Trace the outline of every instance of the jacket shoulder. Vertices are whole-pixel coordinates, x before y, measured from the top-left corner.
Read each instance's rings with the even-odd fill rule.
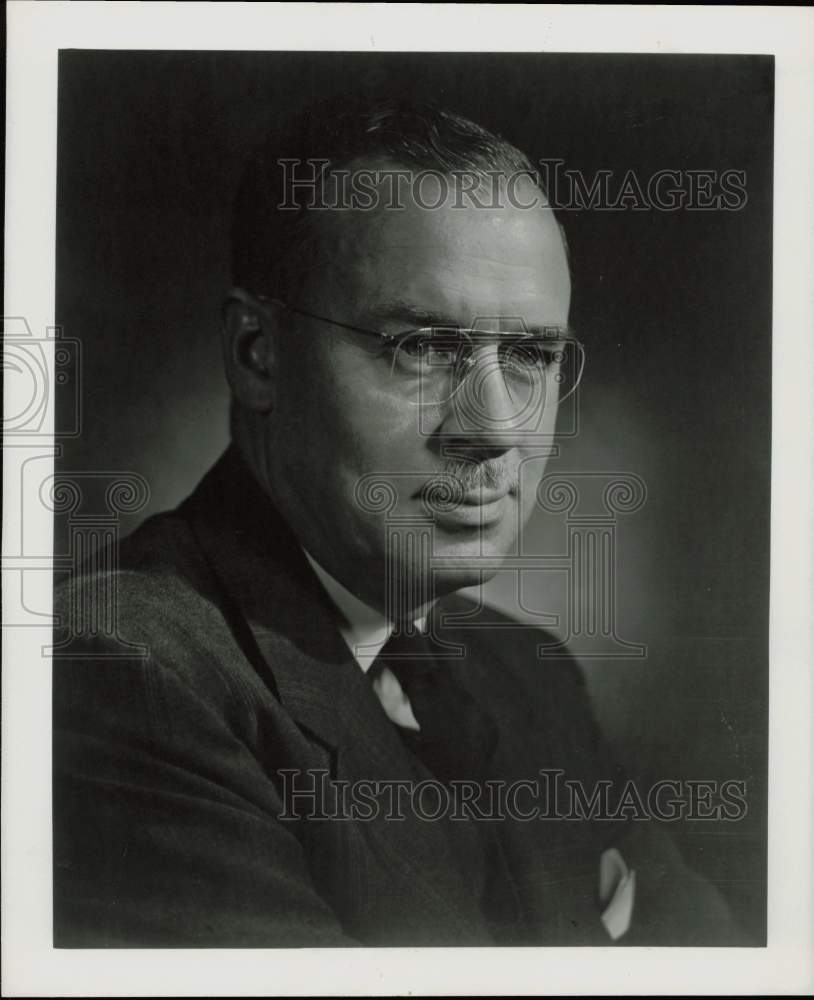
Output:
[[[156,677],[172,675],[177,682],[218,703],[241,694],[244,702],[247,687],[256,688],[258,680],[237,637],[214,580],[187,522],[175,513],[154,515],[120,544],[119,551],[101,550],[87,561],[79,573],[55,587],[54,600],[55,625],[54,643],[62,677],[86,674],[98,684],[99,668],[115,663],[120,670],[145,671]]]
[[[441,621],[455,630],[465,645],[482,658],[526,683],[531,683],[535,686],[560,683],[584,686],[583,673],[576,659],[553,634],[531,622],[523,621],[492,604],[479,602],[464,594],[455,594],[441,601]]]

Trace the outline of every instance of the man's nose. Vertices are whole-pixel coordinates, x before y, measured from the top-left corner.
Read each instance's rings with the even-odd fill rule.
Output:
[[[512,386],[501,364],[498,345],[478,347],[464,363],[453,392],[446,404],[446,411],[440,431],[441,435],[471,446],[502,450],[521,445],[535,432],[539,433],[545,400],[545,384],[529,384]]]

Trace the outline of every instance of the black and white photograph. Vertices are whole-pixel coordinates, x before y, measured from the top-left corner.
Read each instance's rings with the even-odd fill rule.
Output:
[[[784,632],[791,654],[777,658],[778,558],[779,462],[810,492],[810,447],[793,463],[776,427],[811,404],[778,390],[789,349],[777,304],[797,291],[776,264],[792,243],[778,229],[781,118],[788,78],[773,48],[604,47],[594,33],[591,49],[385,44],[196,44],[58,45],[52,66],[52,319],[44,326],[13,297],[5,309],[6,481],[28,501],[4,505],[4,635],[24,636],[48,677],[38,709],[48,776],[37,873],[48,953],[81,969],[102,954],[113,990],[127,996],[126,968],[148,954],[190,969],[219,955],[283,962],[291,952],[327,972],[314,992],[344,991],[327,973],[331,954],[380,963],[395,949],[420,965],[536,960],[579,967],[581,954],[633,968],[639,956],[763,962],[773,946],[770,839],[778,835],[777,795],[795,779],[774,750],[778,683],[787,702],[807,650]],[[475,5],[391,5],[429,31],[429,14],[479,16]],[[225,5],[157,4],[169,21]],[[378,6],[293,4],[307,15]],[[385,993],[408,992],[408,980],[387,979]],[[508,975],[501,993],[533,990]],[[267,982],[258,993],[308,992]],[[604,992],[632,988],[619,971]],[[807,341],[810,314],[791,324]],[[801,757],[811,736],[797,727]],[[753,989],[772,991],[762,970]]]

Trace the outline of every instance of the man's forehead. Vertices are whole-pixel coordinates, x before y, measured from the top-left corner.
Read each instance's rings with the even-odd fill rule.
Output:
[[[312,268],[321,272],[323,283],[333,286],[334,296],[360,292],[378,301],[396,298],[441,306],[459,312],[502,309],[512,314],[525,307],[538,314],[547,299],[553,313],[566,312],[570,287],[567,260],[560,230],[550,209],[540,204],[528,208],[503,203],[501,207],[447,204],[429,209],[412,198],[404,198],[401,209],[379,204],[372,210],[329,211],[319,212]]]
[[[312,233],[306,265],[309,269],[334,272],[337,281],[358,280],[400,288],[406,280],[423,286],[436,278],[447,283],[483,281],[496,286],[506,286],[509,297],[533,293],[536,287],[550,280],[567,283],[567,261],[560,228],[541,191],[526,177],[522,177],[512,197],[490,200],[460,199],[452,192],[438,205],[438,189],[433,197],[428,190],[407,182],[395,203],[384,179],[377,186],[378,196],[366,207],[326,207],[310,214]],[[397,169],[386,163],[382,167],[383,173]]]

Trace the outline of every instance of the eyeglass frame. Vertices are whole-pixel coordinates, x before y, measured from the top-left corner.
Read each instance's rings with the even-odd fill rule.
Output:
[[[276,305],[294,314],[322,322],[356,333],[375,338],[382,343],[383,349],[395,347],[410,335],[419,333],[423,330],[445,329],[454,330],[458,333],[474,334],[484,340],[494,341],[502,336],[511,336],[520,341],[535,343],[545,342],[554,343],[570,343],[580,349],[582,361],[573,387],[560,402],[567,398],[575,392],[581,380],[585,362],[585,349],[581,341],[571,336],[562,336],[561,327],[552,327],[547,329],[556,330],[558,335],[555,339],[544,331],[542,335],[530,333],[508,333],[508,331],[487,331],[445,324],[432,324],[427,326],[411,328],[398,333],[390,334],[351,324],[305,310],[278,298],[255,294],[255,298],[261,303]],[[474,366],[475,360],[469,357],[465,362],[468,368]],[[466,377],[460,379],[456,392]],[[456,356],[456,365],[460,363]]]

